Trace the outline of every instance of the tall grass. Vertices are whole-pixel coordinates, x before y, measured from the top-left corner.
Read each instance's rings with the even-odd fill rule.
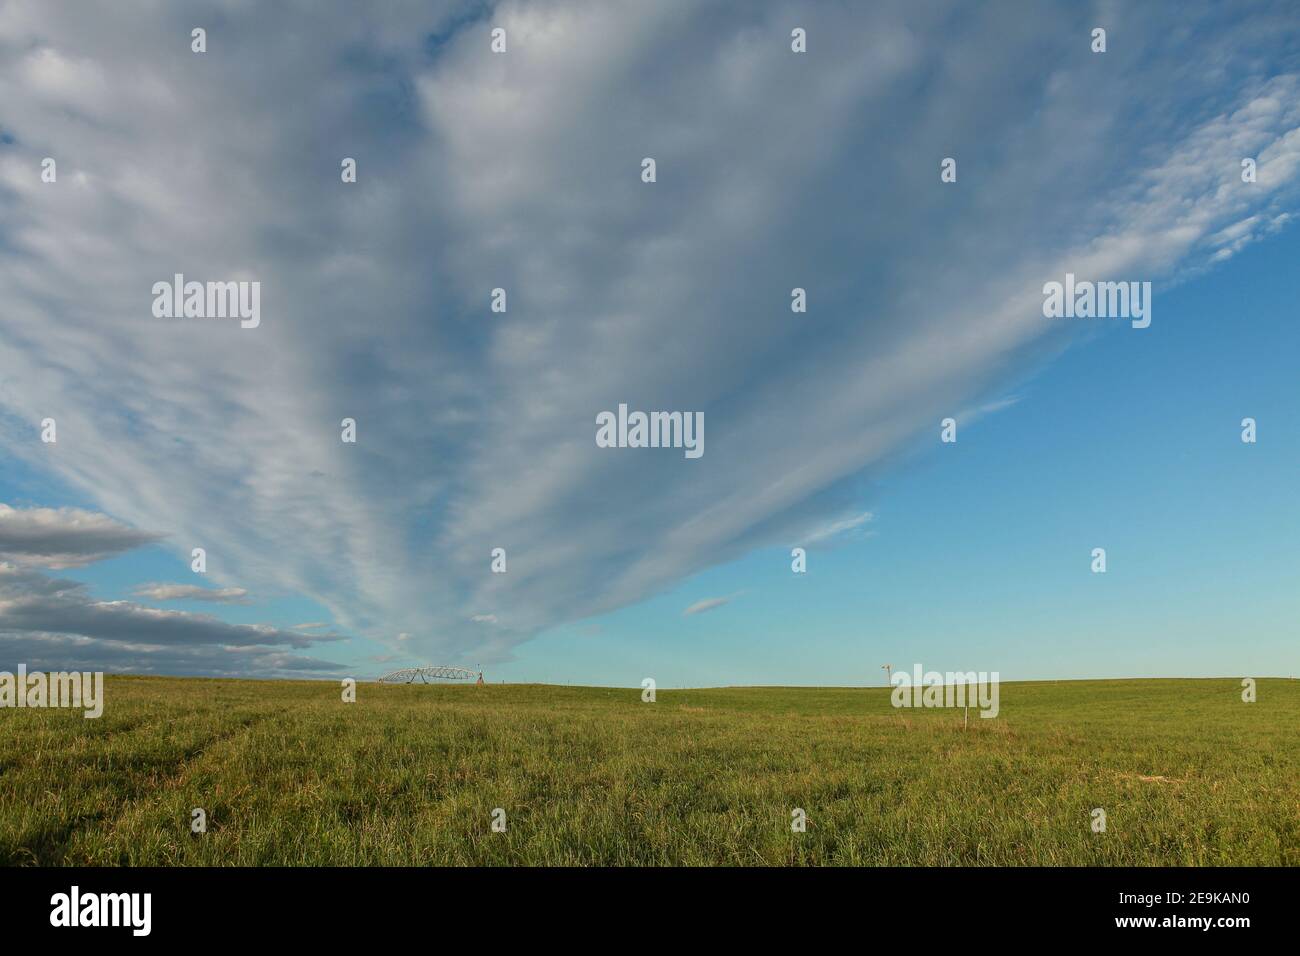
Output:
[[[1236,680],[1149,680],[1003,684],[998,719],[972,719],[964,732],[960,710],[894,710],[887,689],[737,688],[659,692],[656,703],[642,703],[639,690],[523,685],[359,685],[356,704],[344,704],[337,684],[109,677],[101,720],[66,711],[0,710],[0,863],[49,865],[408,864],[1297,865],[1300,855],[1300,683],[1261,679],[1257,703],[1243,704]],[[206,810],[208,832],[190,833],[191,809]],[[1105,809],[1107,832],[1091,832],[1090,811]],[[792,809],[806,810],[807,832],[791,832]],[[490,829],[495,808],[505,810],[506,832]]]

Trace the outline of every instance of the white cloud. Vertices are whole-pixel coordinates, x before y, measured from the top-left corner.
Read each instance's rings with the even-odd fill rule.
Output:
[[[136,596],[156,601],[181,600],[188,600],[218,603],[247,603],[247,589],[237,587],[221,588],[208,588],[192,585],[157,583],[150,583],[138,586],[132,590]]]
[[[84,566],[160,540],[161,535],[135,529],[114,520],[106,515],[74,508],[38,508],[16,509],[0,502],[0,561],[58,569]]]
[[[730,597],[718,597],[705,599],[696,602],[687,607],[683,612],[683,616],[691,616],[715,609],[729,603]]]
[[[1295,203],[1300,157],[1300,85],[1295,75],[1259,76],[1258,62],[1295,36],[1287,25],[1217,14],[1199,43],[1171,42],[1177,9],[1124,9],[1123,41],[1104,57],[1077,56],[1084,17],[1067,5],[953,10],[931,5],[708,5],[573,2],[501,5],[492,16],[511,32],[511,53],[491,56],[474,5],[389,3],[358,19],[350,9],[230,8],[203,58],[189,53],[187,15],[164,8],[93,10],[13,0],[0,11],[0,98],[13,144],[0,147],[0,446],[73,487],[135,527],[166,527],[179,554],[203,542],[215,573],[312,596],[345,628],[435,659],[501,660],[537,630],[639,601],[702,569],[863,515],[859,478],[954,408],[981,407],[1008,373],[1076,330],[1041,317],[1041,283],[1069,271],[1098,278],[1171,280],[1210,261],[1233,223],[1283,221]],[[704,410],[710,435],[704,459],[594,447],[594,414],[626,400],[635,407]],[[148,290],[177,271],[200,279],[259,278],[263,291],[261,328],[151,317]],[[41,445],[32,425],[49,414],[59,420],[58,446]],[[809,28],[810,53],[789,53],[789,23]],[[1241,155],[1259,158],[1259,182],[1248,189],[1238,176]],[[41,156],[60,158],[60,184],[39,183]],[[958,157],[959,183],[939,184],[938,159]],[[810,313],[789,314],[789,289],[808,288]],[[487,313],[488,291],[508,288],[509,313]],[[338,160],[358,157],[359,183],[338,182]],[[489,552],[508,548],[509,573],[489,573]],[[639,182],[644,155],[659,160],[659,183]],[[341,418],[357,418],[358,444],[339,442]],[[469,627],[484,606],[510,626]]]
[[[800,542],[807,544],[818,543],[838,537],[864,533],[865,526],[874,520],[874,514],[870,512],[843,515],[817,527],[799,538]]]
[[[318,676],[332,672],[338,665],[287,653],[345,639],[338,634],[305,635],[267,625],[230,624],[209,615],[150,608],[133,602],[94,600],[87,585],[0,563],[0,647],[7,659],[24,661],[33,667],[52,661],[68,668],[78,661],[104,669],[126,669],[149,673],[189,673]]]

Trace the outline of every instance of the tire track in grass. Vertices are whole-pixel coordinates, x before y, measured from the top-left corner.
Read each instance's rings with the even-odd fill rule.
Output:
[[[278,715],[274,710],[250,714],[183,752],[179,758],[171,762],[161,781],[149,776],[132,777],[122,788],[122,796],[115,812],[101,811],[79,814],[70,819],[46,826],[19,837],[15,846],[0,847],[0,861],[7,865],[57,866],[76,863],[68,857],[79,837],[96,825],[104,825],[104,836],[110,839],[119,822],[134,811],[144,797],[156,800],[157,794],[178,788],[192,764],[213,748],[230,741]]]

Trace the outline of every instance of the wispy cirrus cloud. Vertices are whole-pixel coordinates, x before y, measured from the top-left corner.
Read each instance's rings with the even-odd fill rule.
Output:
[[[1087,52],[1094,12],[1069,3],[977,8],[955,4],[499,3],[489,19],[509,32],[510,53],[490,54],[481,4],[389,3],[358,18],[348,5],[227,7],[202,57],[189,53],[189,15],[163,7],[93,10],[17,0],[0,7],[0,96],[12,142],[0,148],[0,444],[134,524],[205,543],[217,568],[317,599],[343,627],[427,658],[499,661],[539,630],[630,604],[757,547],[791,544],[864,513],[864,482],[904,443],[956,409],[979,408],[1005,377],[1076,331],[1042,318],[1041,284],[1064,274],[1172,280],[1250,242],[1295,209],[1300,161],[1300,79],[1295,24],[1265,5],[1245,15],[1198,7],[1205,29],[1188,35],[1184,7],[1110,9],[1111,53]],[[704,459],[595,447],[594,415],[618,405],[704,411],[710,433]],[[147,309],[151,284],[174,274],[263,281],[261,327],[154,318]],[[59,419],[57,448],[36,441],[33,422]],[[39,182],[40,158],[59,158],[59,184]],[[809,53],[789,52],[789,27],[808,28]],[[808,289],[809,314],[788,312],[793,286]],[[492,288],[509,290],[508,313],[486,311]],[[958,183],[940,184],[939,160],[958,158]],[[1259,159],[1258,183],[1240,182],[1241,156]],[[358,183],[339,182],[341,157],[358,158]],[[338,441],[341,418],[358,420],[357,445]],[[659,182],[640,183],[642,157],[658,159]],[[489,572],[493,547],[509,551],[509,573]],[[488,629],[472,620],[486,607],[500,620]]]
[[[683,616],[692,616],[712,610],[725,605],[730,602],[731,597],[717,597],[715,598],[703,599],[694,603],[689,606],[682,612]]]
[[[867,527],[876,517],[871,511],[847,514],[835,517],[812,528],[798,539],[805,544],[820,544],[838,538],[856,537],[868,534]]]

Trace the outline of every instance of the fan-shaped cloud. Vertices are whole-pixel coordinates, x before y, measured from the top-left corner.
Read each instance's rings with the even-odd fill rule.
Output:
[[[244,579],[314,597],[347,629],[434,659],[501,660],[538,630],[642,600],[701,570],[864,512],[863,481],[919,431],[986,400],[1006,377],[1077,330],[1042,316],[1042,283],[1065,275],[1170,281],[1245,243],[1295,208],[1300,161],[1300,76],[1294,19],[1276,8],[1196,9],[1202,28],[1186,31],[1187,5],[1134,5],[1109,10],[1110,53],[1088,52],[1095,12],[1074,4],[714,4],[608,2],[384,4],[360,14],[351,4],[226,5],[209,28],[207,54],[190,53],[191,14],[165,6],[96,8],[13,0],[0,8],[0,94],[8,143],[0,148],[0,445],[139,527],[165,527]],[[626,401],[633,408],[703,411],[709,425],[706,455],[595,447],[595,415]],[[149,289],[178,272],[199,279],[261,281],[262,325],[154,318]],[[214,633],[157,611],[36,607],[26,625]],[[42,445],[33,425],[49,415],[59,421],[58,446]],[[507,29],[509,53],[490,53],[489,26]],[[808,29],[808,53],[790,52],[791,25]],[[43,156],[59,159],[58,183],[39,181]],[[1240,181],[1240,157],[1258,159],[1258,182]],[[793,287],[807,289],[809,313],[790,313]],[[939,181],[942,158],[958,159],[958,182]],[[340,182],[342,158],[358,160],[358,182]],[[357,420],[357,443],[339,441],[341,419]],[[505,314],[488,310],[496,287],[509,292]],[[640,181],[645,156],[657,159],[658,182]],[[490,553],[506,549],[508,572],[491,573]],[[505,624],[475,625],[483,607]]]

